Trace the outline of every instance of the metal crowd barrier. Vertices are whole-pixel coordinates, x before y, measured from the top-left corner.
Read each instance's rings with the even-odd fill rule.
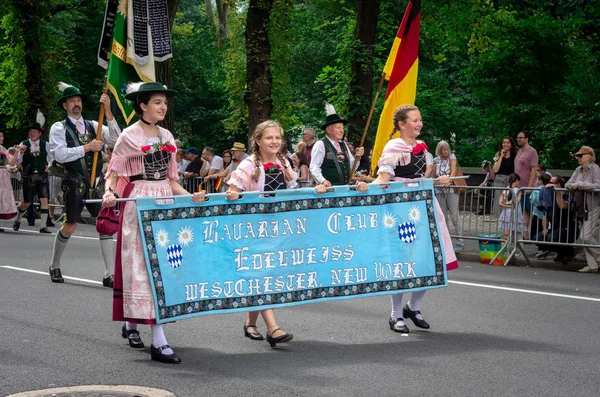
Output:
[[[204,190],[208,193],[214,193],[225,192],[227,185],[223,182],[219,183],[217,178],[196,177],[192,178],[184,179],[183,185],[186,190],[191,193],[198,192]]]

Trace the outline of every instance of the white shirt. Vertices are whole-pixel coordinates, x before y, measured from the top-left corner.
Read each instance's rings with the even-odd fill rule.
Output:
[[[218,171],[222,171],[223,169],[223,161],[222,157],[215,155],[210,163],[207,164],[207,169],[209,170],[209,174],[210,174],[210,170],[216,169]]]
[[[50,129],[49,149],[53,154],[57,162],[62,163],[72,162],[85,156],[85,151],[83,145],[71,148],[67,147],[64,127],[63,122],[55,122]],[[115,119],[111,120],[107,120],[108,128],[104,127],[103,126],[101,138],[104,143],[111,147],[114,147],[121,131]],[[91,123],[97,134],[98,124],[94,119]],[[70,120],[75,124],[76,120],[69,117]],[[84,122],[83,118],[79,119]]]
[[[312,147],[310,167],[309,167],[312,175],[314,179],[317,184],[321,184],[325,179],[322,175],[321,167],[324,159],[325,153],[326,152],[324,143],[319,139]],[[348,157],[350,166],[351,168],[354,162],[354,157],[351,153],[344,141],[339,141],[340,145],[346,145],[346,150],[348,153]],[[326,137],[332,144],[335,147],[334,141],[326,136]]]
[[[40,151],[40,142],[39,138],[36,142],[31,141],[31,139],[29,139],[30,145],[30,152],[33,152]],[[46,161],[49,165],[52,159],[52,156],[47,143],[47,156]],[[18,164],[22,164],[23,156],[21,152],[19,150],[18,154],[17,161]]]

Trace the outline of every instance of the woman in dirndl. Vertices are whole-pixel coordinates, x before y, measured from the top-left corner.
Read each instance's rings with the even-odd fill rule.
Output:
[[[10,179],[10,174],[6,167],[11,165],[15,165],[18,156],[12,156],[7,149],[3,146],[4,140],[4,132],[0,130],[0,219],[11,219],[16,216],[17,210],[15,200],[13,194],[13,190]],[[0,232],[4,232],[4,228],[0,228]]]
[[[285,156],[285,145],[283,145],[283,130],[279,123],[273,120],[267,120],[257,125],[253,132],[252,138],[253,146],[253,154],[242,161],[234,172],[233,171],[229,180],[229,187],[226,193],[227,200],[238,200],[240,192],[249,192],[253,191],[268,192],[285,189],[294,189],[297,185],[297,175],[292,169],[291,165]],[[257,320],[260,313],[267,327],[267,341],[271,347],[276,347],[277,343],[285,343],[291,341],[294,336],[280,329],[276,322],[273,308],[265,310],[248,312],[243,328],[245,336],[252,340],[264,340],[263,335],[257,330]]]
[[[371,183],[379,184],[394,181],[400,181],[423,178],[427,169],[427,147],[423,141],[417,139],[423,126],[421,115],[417,107],[410,105],[402,105],[396,109],[393,118],[394,129],[390,135],[390,139],[398,130],[401,137],[388,140],[384,148],[378,163],[379,168],[377,179]],[[405,322],[405,318],[411,319],[416,326],[423,329],[429,329],[430,325],[425,321],[420,311],[422,301],[426,291],[411,292],[411,298],[403,308],[402,304],[404,292],[391,295],[392,310],[388,321],[390,329],[395,332],[408,333],[409,329]],[[451,270],[458,268],[458,264],[448,229],[441,209],[436,199],[435,201],[438,223],[442,239],[446,269]],[[449,175],[440,176],[438,184],[444,186],[450,186]],[[365,191],[369,188],[365,182],[359,182],[356,190]]]
[[[108,207],[116,205],[115,191],[120,191],[122,182],[129,180],[129,185],[123,189],[127,197],[161,197],[190,194],[178,184],[175,140],[172,133],[156,124],[165,118],[167,110],[167,100],[175,95],[176,91],[168,89],[159,82],[129,84],[126,99],[131,101],[140,120],[123,131],[116,143],[106,174],[105,193],[103,197],[103,206]],[[155,306],[145,259],[143,243],[138,224],[135,201],[126,202],[121,212],[121,229],[118,235],[115,268],[113,307],[113,321],[125,321],[122,327],[122,337],[127,338],[131,348],[144,348],[137,328],[138,324],[150,324],[152,334],[151,359],[159,362],[177,364],[182,361],[173,351],[167,342],[162,325],[156,323]],[[193,194],[192,201],[204,201],[204,192]]]

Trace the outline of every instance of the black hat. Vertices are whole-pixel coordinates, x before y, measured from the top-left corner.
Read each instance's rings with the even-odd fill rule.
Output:
[[[330,103],[325,102],[326,112],[327,114],[325,122],[320,128],[323,130],[325,130],[327,126],[331,125],[332,124],[341,123],[345,125],[348,124],[348,121],[342,117],[337,114],[333,106],[334,105],[328,104]]]
[[[43,134],[44,133],[44,129],[38,122],[34,122],[24,128],[26,129],[24,130],[29,131],[30,129],[34,129],[37,130],[41,133]]]
[[[87,99],[87,95],[82,93],[81,93],[79,89],[73,86],[66,84],[62,82],[58,82],[57,85],[59,90],[62,92],[63,96],[57,100],[57,104],[61,109],[64,103],[68,98],[78,96],[83,100]]]
[[[127,92],[124,98],[130,101],[134,101],[138,95],[142,94],[153,93],[163,93],[169,98],[175,96],[177,93],[177,91],[169,89],[165,86],[158,82],[148,82],[146,83],[132,83],[128,84],[127,88]]]

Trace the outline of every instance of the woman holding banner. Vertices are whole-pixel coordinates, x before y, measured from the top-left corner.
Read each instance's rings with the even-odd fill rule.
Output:
[[[283,137],[284,131],[277,121],[268,120],[257,125],[253,132],[253,154],[241,162],[235,171],[233,171],[229,180],[229,187],[226,193],[227,200],[237,200],[241,191],[249,192],[253,191],[268,192],[284,189],[292,189],[296,187],[297,174],[293,170],[285,155],[286,148],[283,144]],[[267,328],[267,341],[273,348],[278,343],[290,342],[294,336],[281,330],[276,323],[273,309],[260,311]],[[264,340],[263,335],[257,330],[256,323],[259,312],[255,311],[248,313],[246,322],[244,326],[244,335],[252,340]]]
[[[401,181],[409,179],[418,179],[424,177],[427,167],[427,147],[424,142],[417,139],[423,126],[421,115],[417,107],[410,105],[402,105],[396,109],[393,119],[394,129],[389,137],[394,135],[396,131],[400,131],[400,138],[390,139],[384,148],[378,163],[379,169],[377,179],[371,183],[379,184],[394,181]],[[431,326],[424,319],[420,310],[425,291],[412,292],[410,300],[402,308],[403,292],[391,296],[392,309],[389,324],[391,331],[403,333],[410,332],[404,320],[409,317],[417,327],[427,329]],[[447,271],[458,268],[456,257],[444,217],[440,207],[436,200],[436,208],[438,224],[442,239],[446,266]],[[439,177],[439,184],[443,186],[450,186],[449,175]],[[359,182],[356,190],[365,191],[369,188],[365,182]]]
[[[126,99],[134,102],[134,109],[141,119],[123,131],[116,143],[106,174],[105,193],[102,198],[104,207],[116,206],[115,190],[121,191],[117,186],[118,182],[129,178],[129,182],[122,195],[130,197],[161,197],[190,194],[178,182],[176,151],[173,135],[167,130],[156,124],[165,118],[167,110],[167,99],[175,95],[176,91],[170,90],[158,82],[129,84]],[[118,235],[114,285],[113,314],[113,321],[125,321],[122,330],[122,337],[127,338],[131,348],[144,348],[137,329],[137,324],[150,324],[152,333],[151,359],[159,362],[178,364],[181,360],[168,345],[162,325],[156,323],[155,306],[144,254],[144,249],[139,229],[135,202],[125,202],[125,207],[121,209],[121,229]],[[204,192],[193,194],[192,201],[204,201]]]

